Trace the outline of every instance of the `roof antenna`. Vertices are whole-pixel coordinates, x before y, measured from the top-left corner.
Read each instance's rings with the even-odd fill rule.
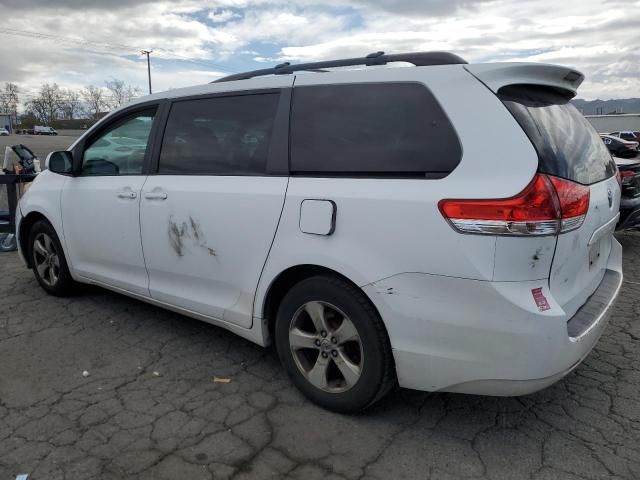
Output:
[[[367,66],[376,65],[383,65],[387,63],[385,59],[381,58],[381,57],[385,56],[383,51],[379,51],[377,52],[371,53],[366,56],[366,64]]]

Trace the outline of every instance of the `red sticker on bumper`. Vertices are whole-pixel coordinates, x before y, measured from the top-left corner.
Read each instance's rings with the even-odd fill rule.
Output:
[[[536,288],[531,290],[534,300],[535,301],[539,311],[545,311],[551,308],[547,300],[542,292],[542,287]]]

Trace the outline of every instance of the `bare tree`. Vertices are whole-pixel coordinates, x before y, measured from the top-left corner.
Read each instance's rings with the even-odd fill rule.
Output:
[[[37,95],[27,103],[26,108],[28,112],[33,114],[39,120],[45,123],[49,123],[57,118],[61,110],[62,102],[62,93],[58,85],[54,83],[53,85],[46,83],[41,86]]]
[[[80,113],[81,105],[80,92],[76,90],[72,89],[62,89],[62,99],[61,108],[64,118],[70,120],[74,119],[76,115]]]
[[[14,83],[10,82],[6,82],[4,88],[0,92],[0,110],[4,113],[10,113],[17,123],[17,112],[19,100],[19,87]]]
[[[99,113],[104,109],[108,107],[105,97],[105,93],[103,89],[99,87],[93,85],[89,85],[82,90],[81,94],[85,101],[87,105],[88,109],[88,113],[92,115],[95,118],[97,118]]]
[[[0,92],[0,112],[4,113],[8,112],[8,98],[5,93],[4,90]]]
[[[39,123],[38,118],[34,115],[33,111],[29,110],[29,106],[27,104],[25,107],[25,113],[19,116],[19,120],[17,123],[22,125],[29,126],[33,126]]]
[[[104,82],[111,95],[110,107],[117,108],[127,103],[140,94],[141,90],[137,87],[127,84],[122,80],[114,78],[112,80]]]
[[[47,123],[56,119],[60,111],[62,103],[62,93],[59,87],[55,82],[53,85],[46,83],[41,86],[39,95],[43,104],[46,114],[45,120]]]
[[[25,104],[25,109],[26,115],[34,118],[38,122],[42,122],[46,123],[47,121],[46,117],[47,117],[46,107],[38,95],[30,100]]]

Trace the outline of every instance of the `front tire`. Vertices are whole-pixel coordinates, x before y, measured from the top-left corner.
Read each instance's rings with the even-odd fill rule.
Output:
[[[361,290],[344,280],[329,276],[316,276],[304,280],[292,287],[281,302],[276,319],[275,337],[278,354],[285,369],[294,383],[304,395],[319,406],[339,413],[355,413],[365,409],[384,396],[395,384],[395,372],[391,350],[385,327],[375,308]]]
[[[71,276],[61,244],[54,229],[47,221],[39,220],[32,226],[29,236],[29,256],[31,265],[36,279],[42,288],[48,293],[57,296],[67,296],[71,294],[76,285]]]

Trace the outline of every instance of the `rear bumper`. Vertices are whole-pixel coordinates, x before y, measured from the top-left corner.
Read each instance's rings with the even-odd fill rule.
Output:
[[[520,282],[489,282],[411,273],[396,275],[363,288],[381,312],[391,340],[399,383],[404,387],[430,391],[445,391],[476,394],[509,396],[527,394],[549,386],[574,369],[590,352],[605,328],[622,284],[622,250],[620,244],[613,238],[612,249],[603,279],[594,293],[571,319],[548,291],[548,280]],[[539,289],[549,308],[541,311],[532,291]]]

